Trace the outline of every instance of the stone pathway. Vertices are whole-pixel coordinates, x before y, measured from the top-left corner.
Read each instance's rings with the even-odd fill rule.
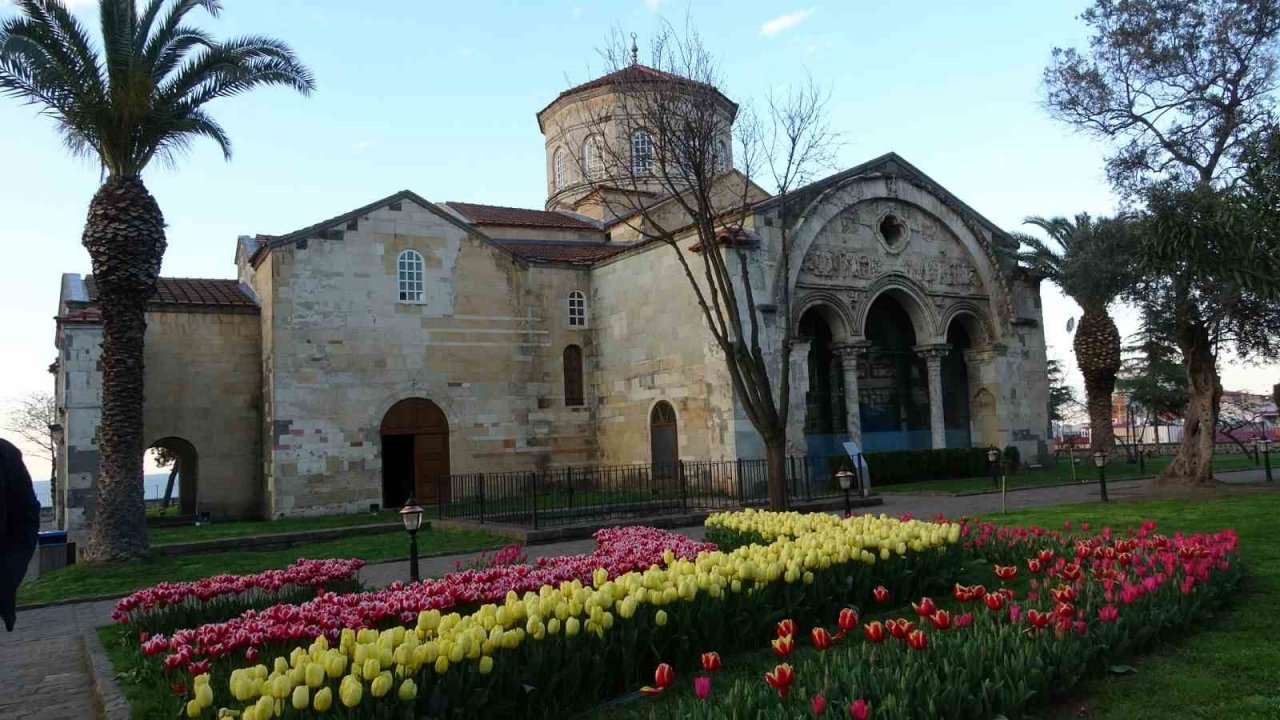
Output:
[[[90,676],[80,638],[82,632],[110,623],[110,613],[116,601],[99,601],[41,608],[19,613],[17,627],[13,633],[0,633],[0,718],[7,720],[37,719],[46,720],[80,720],[101,716],[100,709],[95,708]],[[884,494],[884,504],[872,511],[897,516],[907,511],[924,520],[940,512],[952,518],[967,515],[994,515],[1001,510],[1000,494],[963,496],[920,494]],[[1030,489],[1007,493],[1008,510],[1096,501],[1100,493],[1094,484],[1086,484]],[[408,578],[408,562],[404,561],[369,565],[360,572],[363,583],[374,588]],[[529,556],[588,553],[594,548],[594,540],[584,539],[528,547]],[[474,553],[421,559],[420,566],[422,577],[435,577],[453,570],[455,560],[467,561]],[[1109,495],[1113,501],[1136,500],[1145,496],[1144,480],[1108,483]],[[1219,475],[1223,481],[1233,485],[1262,482],[1262,470],[1247,470]],[[703,537],[702,526],[675,529],[698,540]]]

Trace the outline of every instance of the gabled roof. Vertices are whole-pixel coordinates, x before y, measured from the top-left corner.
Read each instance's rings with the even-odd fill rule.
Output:
[[[793,201],[799,201],[801,208],[826,190],[858,176],[880,174],[910,178],[930,187],[940,197],[963,211],[990,231],[998,238],[1008,237],[1008,233],[969,206],[919,169],[894,152],[889,152],[873,159],[790,192]],[[763,211],[770,209],[780,202],[780,198],[776,196],[757,205],[756,210]]]
[[[443,204],[473,223],[481,225],[495,225],[529,227],[541,227],[595,231],[602,230],[599,226],[587,220],[562,212],[449,201]]]
[[[668,83],[693,89],[711,92],[729,106],[735,116],[739,106],[725,95],[715,86],[637,63],[633,64],[570,88],[562,92],[535,115],[542,130],[542,115],[561,100],[579,93],[618,84],[635,86],[645,84],[659,85]]]
[[[511,240],[498,239],[494,241],[520,257],[534,263],[549,263],[574,265],[586,267],[624,252],[632,247],[633,243],[622,244],[618,243],[557,241]]]

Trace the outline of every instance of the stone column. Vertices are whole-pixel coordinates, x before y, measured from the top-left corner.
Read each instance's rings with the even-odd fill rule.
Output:
[[[858,360],[871,344],[865,340],[839,344],[833,347],[834,354],[840,358],[843,377],[846,420],[850,441],[856,444],[860,449],[864,449],[862,444],[857,366]]]
[[[942,359],[950,352],[950,346],[943,344],[917,347],[916,352],[926,360],[928,387],[930,407],[930,424],[932,436],[932,445],[934,449],[946,449],[946,441],[945,419],[943,403],[941,372]]]
[[[806,395],[809,390],[808,361],[810,346],[810,338],[797,338],[792,341],[792,348],[789,371],[790,391],[788,400],[787,455],[805,455],[807,451],[804,430],[806,410]]]

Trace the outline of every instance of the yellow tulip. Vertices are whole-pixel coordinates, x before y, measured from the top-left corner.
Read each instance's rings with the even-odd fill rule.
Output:
[[[293,689],[291,699],[291,703],[294,709],[299,710],[304,710],[308,708],[310,704],[309,690],[305,685],[301,685]]]
[[[393,685],[393,679],[391,673],[387,672],[383,672],[373,679],[370,689],[372,695],[376,698],[380,698],[386,695],[391,689]]]
[[[565,627],[565,635],[570,638],[574,637],[579,633],[580,625],[580,621],[575,617],[571,617],[566,620]]]
[[[344,706],[349,708],[357,706],[363,697],[363,684],[353,675],[347,675],[343,679],[340,685],[339,692],[339,697]]]
[[[328,687],[324,687],[317,691],[312,700],[313,709],[322,713],[327,711],[332,705],[332,690]]]
[[[435,673],[443,675],[447,672],[449,665],[449,658],[441,654],[436,660],[434,664]]]
[[[480,674],[485,675],[489,674],[492,670],[494,662],[493,657],[486,655],[479,660],[479,670]]]
[[[401,684],[397,692],[398,699],[404,702],[409,702],[414,700],[417,695],[417,686],[413,679],[405,679]]]
[[[323,684],[325,679],[325,668],[319,663],[312,663],[305,668],[304,677],[305,685],[312,689],[317,688]]]
[[[203,708],[201,706],[198,701],[193,699],[188,701],[185,706],[186,716],[190,718],[197,718],[201,713]]]
[[[371,658],[366,659],[361,667],[362,671],[363,679],[367,681],[371,680],[379,674],[381,670],[381,665],[377,659]]]
[[[668,616],[665,610],[658,610],[655,614],[655,624],[660,627],[665,626],[668,621]]]
[[[213,702],[213,694],[210,686],[206,681],[203,685],[197,682],[195,690],[195,700],[199,705],[203,709],[211,706]]]

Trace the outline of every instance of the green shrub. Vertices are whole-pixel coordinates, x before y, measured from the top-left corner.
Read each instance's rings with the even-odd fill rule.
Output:
[[[983,448],[950,448],[938,449],[868,453],[864,457],[870,470],[873,487],[920,481],[981,476],[989,472],[986,456],[987,451]]]
[[[1008,473],[1011,474],[1016,473],[1020,467],[1021,462],[1020,453],[1016,446],[1008,445],[1003,452],[1003,460]]]

